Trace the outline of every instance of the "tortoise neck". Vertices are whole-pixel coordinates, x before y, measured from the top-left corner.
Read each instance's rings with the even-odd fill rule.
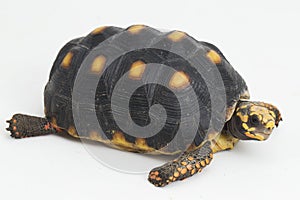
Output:
[[[223,131],[232,136],[235,138],[242,140],[246,140],[248,139],[243,133],[242,127],[238,126],[237,120],[241,120],[235,116],[233,116],[229,121],[225,123],[223,130]]]

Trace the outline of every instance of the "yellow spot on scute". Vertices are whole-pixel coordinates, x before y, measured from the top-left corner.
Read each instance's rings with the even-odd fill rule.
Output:
[[[96,35],[101,33],[108,27],[106,26],[101,26],[103,27],[99,27],[93,30],[92,33],[94,35]]]
[[[118,131],[116,131],[113,133],[113,137],[112,141],[115,145],[128,148],[133,149],[133,144],[128,142],[129,141],[126,141],[124,134]]]
[[[102,139],[100,135],[97,131],[92,130],[92,131],[89,132],[89,136],[91,140],[98,141],[102,141]]]
[[[178,42],[185,38],[186,37],[186,33],[179,31],[175,31],[171,33],[167,36],[168,38],[169,39],[174,42]]]
[[[74,126],[70,126],[67,131],[68,131],[69,134],[74,137],[78,137],[77,131],[76,130]]]
[[[90,71],[93,73],[98,74],[102,73],[103,70],[106,62],[106,58],[102,55],[98,56],[94,59],[94,60],[90,68]]]
[[[212,62],[216,64],[220,64],[222,60],[221,59],[220,55],[215,51],[214,50],[210,50],[207,54],[207,56]]]
[[[174,73],[169,82],[169,86],[172,88],[177,89],[182,89],[187,87],[190,83],[189,76],[182,71],[178,71]]]
[[[141,80],[141,79],[146,67],[146,64],[142,61],[138,60],[140,61],[137,61],[132,64],[128,75],[130,79],[137,80]]]
[[[67,69],[69,68],[73,57],[73,53],[72,52],[68,52],[64,58],[61,64],[61,67]]]
[[[130,27],[129,27],[128,31],[132,34],[137,34],[141,32],[145,27],[145,25],[134,25]]]

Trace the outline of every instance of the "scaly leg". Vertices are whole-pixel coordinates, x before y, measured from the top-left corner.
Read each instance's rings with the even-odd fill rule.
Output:
[[[11,137],[17,138],[18,139],[27,137],[44,135],[56,133],[57,132],[57,128],[56,128],[45,118],[35,117],[21,114],[17,114],[12,117],[12,119],[7,121],[8,124],[9,122],[9,126],[6,130],[11,132]]]
[[[182,180],[189,177],[193,176],[197,172],[201,172],[204,167],[210,163],[213,157],[211,146],[211,142],[207,141],[199,148],[195,150],[191,151],[185,152],[177,159],[169,162],[159,167],[152,169],[149,175],[148,180],[153,184],[158,187],[162,187],[170,183],[178,180]]]
[[[217,138],[212,139],[212,145],[211,145],[213,152],[214,153],[222,151],[227,150],[233,149],[235,144],[240,140],[236,138],[235,138],[224,130],[223,130],[221,134],[216,137]]]

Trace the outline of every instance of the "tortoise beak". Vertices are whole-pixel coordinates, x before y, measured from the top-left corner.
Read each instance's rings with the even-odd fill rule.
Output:
[[[268,133],[255,133],[255,134],[254,138],[260,141],[263,141],[268,139],[271,133],[272,132]]]

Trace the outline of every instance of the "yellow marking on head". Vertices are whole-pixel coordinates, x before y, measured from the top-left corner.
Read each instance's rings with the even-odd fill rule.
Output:
[[[251,111],[250,116],[257,115],[257,116],[260,122],[261,120],[262,122],[263,117],[262,119],[262,115],[256,112],[252,112]]]
[[[182,169],[183,168],[178,167],[177,170],[178,171],[180,172]]]
[[[276,120],[276,116],[274,112],[275,111],[269,110],[272,108],[271,105],[265,104],[266,103],[261,103],[257,105],[253,105],[250,109],[251,111],[251,114],[258,114],[256,115],[261,116],[260,119],[264,124],[267,124],[268,122]]]
[[[73,53],[72,52],[68,52],[65,56],[62,62],[61,63],[61,67],[66,68],[64,69],[68,69],[69,68],[73,57]]]
[[[113,133],[113,137],[112,142],[113,143],[118,146],[125,147],[133,148],[133,144],[128,142],[129,141],[126,141],[124,134],[118,131],[116,131]]]
[[[249,132],[245,132],[245,135],[251,138],[260,140],[260,141],[264,140],[264,137],[260,135],[254,135]]]
[[[264,126],[267,128],[273,129],[275,126],[275,122],[274,121],[271,121],[267,122],[268,123]]]
[[[256,128],[254,127],[249,128],[247,131],[252,132],[256,130]]]
[[[237,114],[236,115],[240,118],[242,122],[247,122],[249,118],[248,115],[242,115],[242,113],[241,112],[237,112]]]
[[[201,166],[204,167],[206,166],[206,162],[203,160],[201,161],[200,162]]]
[[[220,64],[222,60],[220,56],[216,51],[212,50],[210,50],[207,54],[207,56],[212,62],[216,64]]]
[[[17,120],[15,119],[13,119],[12,123],[15,124],[17,123]]]
[[[179,31],[174,31],[167,36],[168,38],[169,39],[174,42],[178,42],[185,38],[186,37],[186,33]]]
[[[276,116],[274,112],[273,111],[269,111],[269,112],[274,119],[276,119]]]
[[[174,177],[172,176],[170,176],[169,179],[170,180],[172,181]]]
[[[128,75],[130,79],[137,80],[141,80],[142,77],[146,67],[146,64],[142,61],[141,60],[134,62],[131,66],[131,67],[129,71],[129,75]]]
[[[242,123],[242,127],[246,130],[250,129],[249,128],[247,124],[246,123]]]
[[[98,141],[102,141],[103,140],[100,135],[100,133],[96,132],[98,131],[93,130],[89,132],[89,137],[91,140]]]
[[[259,116],[261,115],[262,117],[262,119],[260,117],[260,120],[268,120],[271,119],[272,116],[268,116],[270,115],[268,108],[255,105],[254,105],[250,107],[250,115],[254,115],[255,114]]]
[[[239,111],[240,109],[244,109],[248,107],[248,105],[243,105],[239,107],[238,106],[237,111]]]
[[[130,27],[129,27],[128,31],[132,34],[137,34],[141,32],[145,27],[145,25],[134,25]]]
[[[186,168],[183,168],[180,173],[183,175],[186,174],[187,170]]]
[[[171,88],[178,89],[182,89],[186,87],[190,84],[189,80],[189,76],[182,71],[178,71],[174,73],[170,80],[169,85]]]
[[[67,131],[70,135],[74,137],[78,137],[77,131],[76,130],[74,126],[70,126]]]
[[[156,177],[155,180],[158,181],[163,180],[159,177]]]
[[[277,120],[282,120],[281,114],[280,113],[278,109],[278,108],[273,105],[267,103],[261,102],[260,102],[256,103],[256,104],[265,108],[270,111],[274,112],[274,110],[278,111],[278,113],[279,114],[275,115],[275,118],[277,121],[278,124],[280,122]],[[273,116],[272,113],[271,115]]]
[[[106,62],[106,58],[102,55],[98,56],[94,59],[94,60],[90,68],[90,71],[93,73],[98,74],[102,73],[103,70]]]
[[[178,178],[180,174],[179,173],[179,172],[176,172],[172,175],[177,178],[177,176]]]
[[[102,33],[107,27],[108,26],[101,26],[103,27],[99,27],[95,29],[91,32],[94,36],[95,35]]]

